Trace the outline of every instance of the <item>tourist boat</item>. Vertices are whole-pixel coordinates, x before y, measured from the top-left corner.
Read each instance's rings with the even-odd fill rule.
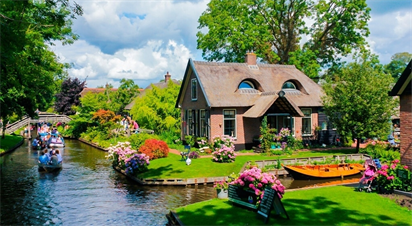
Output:
[[[39,171],[52,172],[57,171],[61,169],[62,169],[62,163],[60,163],[57,165],[50,165],[46,164],[38,163],[38,169]]]
[[[295,179],[322,179],[331,178],[344,177],[358,174],[365,170],[363,164],[355,164],[345,163],[343,164],[338,164],[318,165],[314,165],[292,166],[283,166],[286,171]]]
[[[65,143],[63,137],[58,138],[61,140],[59,140],[53,137],[50,137],[47,142],[47,146],[51,148],[52,147],[64,147],[65,145]]]

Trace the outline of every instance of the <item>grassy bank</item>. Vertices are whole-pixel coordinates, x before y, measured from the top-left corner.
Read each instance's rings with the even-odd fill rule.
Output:
[[[232,163],[217,163],[212,161],[211,158],[205,158],[193,159],[191,165],[187,166],[184,161],[181,161],[181,156],[169,152],[169,157],[158,159],[151,161],[147,172],[140,174],[139,177],[144,178],[160,178],[164,179],[175,178],[185,178],[208,177],[212,177],[227,176],[234,172],[237,173],[241,170],[242,166],[248,161],[269,160],[277,159],[277,156],[264,156],[259,154],[255,155],[239,156],[236,157],[236,161]],[[288,156],[280,156],[280,158],[295,158],[304,157],[327,156],[347,154],[354,153],[354,150],[344,149],[346,150],[322,151],[310,151],[296,152],[295,154]]]
[[[0,153],[2,153],[8,150],[18,144],[23,138],[21,136],[7,135],[6,133],[5,138],[6,139],[2,139],[0,136]]]
[[[406,207],[401,207],[392,200],[383,197],[375,193],[355,192],[353,188],[342,186],[335,186],[304,190],[286,191],[285,195],[282,202],[291,220],[284,219],[287,217],[276,216],[273,210],[268,225],[411,225],[411,213]],[[227,200],[212,199],[207,201],[201,202],[178,208],[175,210],[183,224],[188,225],[264,225],[264,218],[251,210],[234,205]]]

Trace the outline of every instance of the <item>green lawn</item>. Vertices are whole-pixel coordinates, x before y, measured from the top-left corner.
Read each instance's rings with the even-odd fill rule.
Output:
[[[0,136],[0,153],[4,152],[8,150],[13,147],[23,139],[21,136],[7,135],[6,133],[5,138],[6,139],[2,139]]]
[[[411,216],[411,212],[405,207],[401,207],[391,200],[374,193],[358,192],[354,191],[354,188],[342,186],[335,186],[304,190],[286,191],[282,202],[291,220],[287,220],[285,216],[276,216],[273,211],[267,225],[412,225]],[[184,225],[264,225],[264,218],[251,210],[234,205],[227,200],[211,199],[213,200],[204,201],[175,209],[175,211]]]
[[[154,160],[149,163],[148,171],[139,175],[140,178],[160,178],[164,179],[177,178],[181,178],[212,177],[227,176],[234,172],[237,173],[241,170],[242,166],[248,161],[257,160],[269,160],[277,159],[277,156],[265,156],[259,155],[241,156],[237,156],[235,162],[231,163],[220,163],[212,162],[211,158],[205,158],[193,159],[191,165],[187,166],[184,161],[181,161],[181,156],[171,153],[170,152],[168,157]],[[354,153],[354,150],[350,150],[344,149],[345,150],[323,151],[311,151],[297,152],[296,154],[289,156],[281,156],[281,158],[313,157],[316,156],[327,156],[335,154],[349,154]]]

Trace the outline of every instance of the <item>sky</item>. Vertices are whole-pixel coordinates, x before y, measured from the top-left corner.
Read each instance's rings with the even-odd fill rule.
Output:
[[[63,46],[58,43],[51,48],[57,55],[62,63],[68,63],[73,66],[68,70],[69,76],[73,78],[86,79],[87,87],[92,88],[104,85],[108,83],[118,87],[122,78],[131,79],[142,88],[164,79],[164,75],[168,72],[172,75],[172,79],[183,79],[189,57],[202,62],[202,51],[197,49],[198,18],[205,11],[210,0],[76,0],[83,8],[85,14],[73,21],[73,31],[81,37],[73,44]],[[371,51],[378,55],[382,64],[388,64],[395,53],[404,52],[412,53],[412,0],[367,0],[367,4],[371,9],[371,18],[368,24],[370,33],[367,38]]]

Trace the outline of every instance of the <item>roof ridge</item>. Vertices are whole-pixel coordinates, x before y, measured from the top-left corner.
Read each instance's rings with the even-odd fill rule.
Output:
[[[244,66],[248,67],[249,65],[245,63],[231,62],[219,62],[201,61],[194,61],[196,60],[192,61],[197,64],[207,65],[224,66],[231,66],[235,65]],[[268,64],[258,63],[260,64],[256,64],[256,66],[261,67],[272,67],[287,68],[291,68],[296,69],[296,67],[295,65],[291,65],[273,64]]]

